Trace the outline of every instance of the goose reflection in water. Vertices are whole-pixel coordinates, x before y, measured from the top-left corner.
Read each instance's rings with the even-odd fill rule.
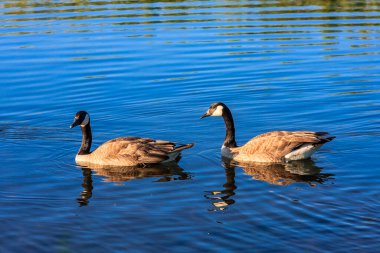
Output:
[[[213,205],[215,208],[209,211],[223,210],[228,206],[234,204],[236,200],[232,199],[235,194],[237,187],[235,183],[235,168],[238,167],[242,168],[245,174],[252,177],[252,179],[269,183],[274,185],[285,186],[295,183],[305,183],[314,188],[317,184],[323,184],[335,174],[321,173],[322,169],[315,164],[311,159],[290,162],[283,164],[271,164],[259,163],[239,164],[227,159],[223,159],[223,165],[225,169],[226,183],[223,184],[224,190],[218,191],[206,191],[205,197],[211,200]]]
[[[310,158],[306,160],[294,161],[283,164],[258,164],[238,165],[243,168],[245,174],[252,177],[253,179],[266,182],[275,185],[280,185],[284,186],[289,185],[295,183],[306,183],[310,186],[314,187],[317,183],[322,184],[328,180],[334,174],[325,173],[321,173],[322,169],[316,165]]]
[[[96,176],[100,176],[104,178],[103,182],[112,182],[118,184],[131,180],[135,179],[150,178],[155,178],[154,182],[167,182],[177,180],[186,180],[191,178],[190,174],[187,173],[175,162],[171,163],[156,165],[152,165],[145,167],[117,167],[105,166],[93,165],[89,166],[79,165],[82,167],[83,179],[83,183],[82,185],[83,189],[77,201],[81,207],[89,204],[89,200],[92,196],[93,192],[93,182],[92,175],[94,172]]]

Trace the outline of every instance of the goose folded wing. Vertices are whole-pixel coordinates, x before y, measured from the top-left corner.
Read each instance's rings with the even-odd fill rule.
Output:
[[[146,138],[140,138],[136,137],[133,139],[122,140],[118,141],[119,151],[115,155],[121,159],[131,160],[133,162],[140,164],[155,163],[159,163],[168,159],[168,153],[173,150],[174,144],[170,142],[166,141],[157,141],[152,139]]]
[[[328,133],[320,132],[300,131],[296,132],[280,131],[274,131],[257,136],[250,140],[250,141],[240,148],[239,152],[245,154],[270,154],[277,157],[282,157],[291,152],[295,149],[301,146],[306,143],[318,143],[321,141],[321,137]]]

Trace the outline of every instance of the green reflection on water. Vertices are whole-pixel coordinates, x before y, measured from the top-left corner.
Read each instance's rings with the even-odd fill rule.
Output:
[[[280,0],[270,2],[263,0],[252,3],[243,1],[239,2],[229,0],[231,1],[224,1],[223,4],[219,4],[218,7],[223,8],[245,8],[268,7],[297,7],[312,6],[319,7],[321,12],[352,11],[371,11],[375,8],[380,6],[380,2],[367,0],[368,1],[334,0],[321,0],[317,1],[313,0],[305,1],[292,1],[288,0],[284,1]],[[139,6],[136,8],[143,9],[141,8],[150,9],[187,9],[197,7],[195,4],[189,4],[190,1],[199,4],[199,1],[173,0],[162,0],[158,1],[150,0],[128,1],[93,1],[83,0],[61,1],[60,2],[49,0],[45,1],[21,0],[17,0],[3,5],[7,8],[30,8],[53,7],[66,7],[70,6],[79,7],[117,5],[121,6],[124,5],[137,5],[142,4],[163,3],[186,3],[186,6],[170,6],[166,5],[158,6],[147,6],[143,7]],[[214,8],[216,5],[202,5],[202,8]],[[271,13],[271,11],[267,11],[267,13]],[[86,9],[91,10],[92,8]]]

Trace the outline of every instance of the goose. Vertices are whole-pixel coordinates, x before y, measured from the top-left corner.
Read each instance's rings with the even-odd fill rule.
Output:
[[[201,119],[210,116],[221,116],[224,120],[226,128],[226,133],[224,142],[221,149],[222,157],[223,157],[242,163],[258,162],[271,163],[282,163],[295,160],[300,160],[310,158],[312,154],[320,148],[324,144],[334,139],[334,136],[328,136],[328,132],[298,131],[275,131],[264,133],[253,138],[242,146],[237,146],[235,139],[235,129],[232,114],[229,108],[223,102],[218,102],[212,104],[206,112],[200,117]]]
[[[180,156],[181,151],[185,149],[191,148],[194,144],[187,144],[176,146],[176,143],[168,141],[137,137],[123,137],[112,139],[102,144],[98,148],[91,152],[92,136],[89,114],[85,111],[80,111],[76,113],[73,123],[70,126],[70,128],[80,125],[82,132],[82,142],[79,150],[75,158],[76,162],[81,165],[88,164],[92,164],[110,166],[145,166],[151,164],[159,164],[173,161],[177,161]]]

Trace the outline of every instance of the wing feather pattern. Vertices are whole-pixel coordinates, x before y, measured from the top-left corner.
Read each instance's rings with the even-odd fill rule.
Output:
[[[282,160],[286,155],[295,150],[299,148],[303,145],[307,143],[312,144],[322,144],[331,140],[334,137],[325,137],[329,134],[326,132],[298,131],[274,131],[259,135],[253,138],[243,146],[236,148],[232,148],[232,152],[238,153],[240,158],[248,157],[255,156],[257,160],[278,161]]]
[[[179,152],[176,146],[176,143],[162,140],[156,140],[148,138],[132,137],[122,137],[110,140],[104,143],[91,153],[91,157],[96,163],[111,164],[116,165],[131,166],[147,164],[152,164],[164,162],[164,161],[169,159],[169,155],[174,152]],[[187,148],[191,147],[193,144],[188,144]]]

